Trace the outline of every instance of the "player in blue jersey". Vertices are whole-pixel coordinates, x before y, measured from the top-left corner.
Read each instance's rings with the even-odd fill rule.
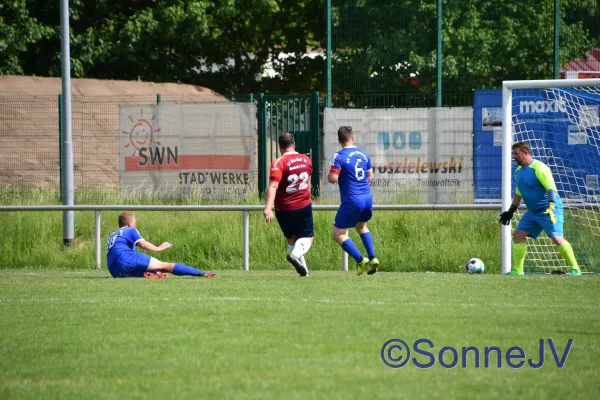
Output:
[[[184,275],[197,276],[211,278],[216,275],[211,272],[205,272],[181,263],[171,263],[159,261],[158,259],[142,253],[138,253],[134,248],[137,246],[145,250],[159,252],[171,247],[171,243],[165,242],[158,246],[156,246],[142,238],[136,227],[136,220],[132,213],[122,212],[118,218],[119,229],[109,236],[106,248],[108,270],[114,278],[141,277],[147,277],[151,278],[162,277],[166,277],[167,272],[176,275]]]
[[[526,237],[537,238],[543,229],[556,245],[558,251],[565,260],[570,268],[570,276],[580,276],[581,272],[570,243],[563,238],[563,205],[559,195],[551,172],[548,166],[538,160],[534,160],[530,153],[531,149],[527,142],[522,141],[512,144],[512,156],[518,166],[515,172],[516,191],[509,209],[501,214],[500,223],[508,226],[514,213],[518,208],[522,200],[526,205],[528,209],[521,218],[513,235],[513,244],[512,248],[513,260],[513,267],[508,275],[524,275],[524,262],[527,250]]]
[[[373,175],[372,167],[370,158],[365,151],[354,146],[354,139],[351,126],[343,126],[338,129],[338,141],[342,147],[340,151],[334,154],[328,177],[329,183],[339,183],[341,202],[335,218],[332,233],[334,239],[357,263],[357,275],[362,275],[366,269],[368,274],[375,274],[379,267],[379,262],[376,256],[372,236],[366,224],[372,218],[372,195],[369,183]],[[367,252],[368,258],[364,257],[348,235],[347,229],[354,226]]]

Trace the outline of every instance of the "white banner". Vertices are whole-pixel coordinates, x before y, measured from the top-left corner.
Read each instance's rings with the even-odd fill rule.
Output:
[[[329,184],[326,179],[333,154],[341,148],[337,140],[337,131],[340,126],[351,125],[354,135],[355,145],[365,150],[371,157],[374,172],[371,187],[377,202],[408,204],[425,202],[441,204],[474,203],[473,180],[473,108],[464,108],[410,109],[325,109],[324,118],[324,146],[325,162],[323,170],[323,184],[321,192],[326,199],[339,199],[339,190],[337,186]]]
[[[161,194],[178,196],[196,194],[208,199],[226,199],[244,196],[255,188],[255,124],[256,106],[250,103],[224,103],[200,104],[169,104],[138,106],[120,106],[119,127],[119,171],[121,192],[133,193]]]

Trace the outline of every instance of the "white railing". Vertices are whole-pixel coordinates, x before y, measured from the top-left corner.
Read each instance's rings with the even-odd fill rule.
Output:
[[[243,212],[243,270],[249,271],[249,211],[263,211],[265,206],[257,205],[206,205],[202,206],[186,205],[76,205],[72,206],[56,205],[40,205],[38,206],[0,206],[0,212],[50,211],[95,211],[95,258],[96,268],[101,269],[101,251],[102,247],[101,236],[101,211],[120,211],[124,210],[131,211],[216,211]],[[421,211],[444,210],[501,210],[501,204],[415,204],[411,205],[373,205],[373,211]],[[339,205],[313,205],[313,211],[336,211]],[[342,250],[342,271],[348,271],[348,254]]]

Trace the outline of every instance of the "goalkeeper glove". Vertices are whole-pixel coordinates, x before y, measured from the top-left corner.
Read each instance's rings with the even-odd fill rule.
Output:
[[[554,212],[555,204],[554,202],[550,202],[549,201],[547,210],[542,214],[547,215],[549,215],[551,223],[554,224],[556,224],[556,218]]]
[[[509,225],[514,213],[518,208],[518,207],[513,204],[512,203],[508,210],[502,213],[501,214],[499,222],[505,225]]]

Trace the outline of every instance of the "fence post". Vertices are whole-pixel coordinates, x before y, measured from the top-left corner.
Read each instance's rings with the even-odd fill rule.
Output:
[[[437,0],[437,38],[436,61],[437,76],[436,93],[436,107],[442,107],[442,42],[442,21],[443,17],[442,10],[442,0]]]
[[[266,121],[265,98],[263,93],[258,93],[258,105],[257,109],[258,119],[258,171],[258,185],[259,197],[262,199],[265,195],[267,187],[267,174],[266,155],[267,151],[266,132]]]
[[[326,51],[326,103],[326,107],[331,108],[332,106],[332,59],[331,61],[332,53],[332,39],[331,35],[332,25],[332,17],[331,0],[326,0],[326,36],[327,40]]]
[[[158,105],[162,103],[162,100],[161,95],[162,94],[158,93],[156,99],[157,97],[156,104]]]
[[[344,250],[342,250],[342,266],[341,271],[343,271],[347,272],[348,270],[348,253]]]
[[[312,136],[312,158],[314,171],[311,178],[312,194],[315,197],[319,197],[320,193],[321,179],[320,169],[321,164],[320,147],[320,124],[319,95],[319,91],[314,91],[311,99],[310,122],[310,128]]]
[[[62,94],[58,94],[58,117],[59,127],[58,125],[59,133],[59,192],[59,196],[61,203],[64,197],[63,194],[64,185],[63,184],[63,170],[64,166],[63,159],[63,148],[62,144],[63,140],[63,103]]]
[[[244,210],[243,213],[243,270],[248,272],[249,268],[249,210]]]
[[[560,72],[559,49],[559,37],[560,15],[560,0],[554,0],[554,44],[553,48],[554,54],[554,60],[553,64],[554,74],[554,79],[560,79]]]
[[[96,268],[99,269],[101,268],[101,217],[100,210],[95,210],[95,258]]]
[[[72,100],[71,77],[70,36],[69,11],[68,0],[60,0],[60,28],[61,58],[61,77],[64,113],[63,117],[64,135],[62,144],[63,148],[64,168],[64,190],[62,204],[70,206],[74,205],[74,168],[72,126]],[[74,211],[63,211],[63,245],[70,246],[73,242],[75,234]]]

